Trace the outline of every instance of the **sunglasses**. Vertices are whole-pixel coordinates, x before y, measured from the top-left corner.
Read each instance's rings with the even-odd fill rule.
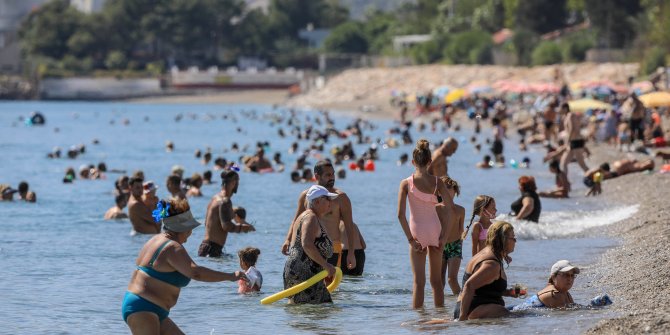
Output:
[[[513,237],[508,237],[506,238],[515,242],[517,242],[517,238]]]
[[[577,277],[577,274],[573,273],[558,272],[560,273],[558,274],[564,277],[570,278],[574,278],[573,279]]]

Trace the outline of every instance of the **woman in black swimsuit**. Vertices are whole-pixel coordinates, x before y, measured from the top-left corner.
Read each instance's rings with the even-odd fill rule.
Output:
[[[541,204],[540,199],[536,191],[537,189],[534,177],[530,176],[521,176],[518,181],[519,183],[519,189],[523,195],[511,204],[512,216],[516,216],[517,219],[530,221],[538,223],[541,212]]]
[[[509,313],[504,304],[503,296],[509,296],[516,297],[514,289],[507,289],[507,279],[502,262],[511,260],[508,255],[514,251],[516,240],[513,227],[509,222],[499,221],[490,226],[487,236],[486,247],[472,258],[467,265],[463,277],[463,290],[458,299],[454,313],[454,318],[461,320],[502,317]]]

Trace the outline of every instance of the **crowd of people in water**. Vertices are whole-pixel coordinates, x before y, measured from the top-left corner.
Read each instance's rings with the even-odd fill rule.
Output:
[[[211,197],[205,212],[204,227],[205,233],[197,252],[197,257],[222,257],[229,234],[252,233],[256,228],[246,220],[246,209],[232,204],[244,173],[280,173],[288,170],[292,182],[310,183],[298,196],[296,211],[280,250],[286,257],[283,278],[285,288],[290,288],[326,269],[328,278],[289,298],[292,303],[321,303],[333,301],[326,286],[339,267],[346,276],[361,276],[364,272],[366,243],[355,221],[351,202],[346,192],[335,185],[336,178],[345,179],[347,171],[374,171],[379,149],[416,144],[411,154],[401,153],[397,165],[413,164],[414,173],[400,181],[397,205],[398,220],[407,240],[413,278],[412,307],[423,307],[427,257],[429,278],[435,306],[443,307],[446,287],[458,298],[452,318],[462,320],[504,316],[520,306],[562,308],[576,305],[569,292],[580,269],[566,260],[558,260],[549,271],[547,286],[513,309],[505,306],[504,297],[526,297],[526,288],[509,286],[504,265],[511,263],[517,240],[512,223],[496,220],[499,205],[493,197],[483,194],[477,196],[469,213],[455,200],[461,193],[460,184],[448,174],[448,157],[458,153],[459,142],[451,136],[440,143],[412,139],[411,130],[426,131],[429,123],[432,131],[458,130],[461,126],[451,124],[461,110],[465,110],[477,135],[490,119],[491,136],[485,136],[490,149],[474,167],[484,169],[500,167],[528,168],[532,162],[526,157],[518,162],[504,159],[505,146],[509,145],[508,130],[514,128],[520,135],[519,149],[524,152],[530,145],[543,146],[548,150],[543,160],[555,178],[555,189],[538,191],[533,175],[523,175],[518,180],[520,197],[508,206],[516,219],[537,222],[541,220],[542,198],[567,198],[574,191],[568,173],[569,166],[575,162],[581,169],[588,196],[601,194],[605,180],[655,168],[654,157],[642,160],[627,158],[590,167],[585,162],[590,154],[587,144],[594,142],[610,143],[615,150],[650,153],[650,149],[664,147],[670,133],[663,131],[661,118],[668,110],[646,108],[634,94],[624,98],[612,97],[613,110],[592,110],[582,113],[571,111],[568,94],[537,96],[535,100],[522,96],[510,101],[502,97],[472,97],[442,106],[441,111],[428,116],[431,122],[407,121],[407,106],[402,106],[401,121],[387,131],[389,138],[373,140],[364,133],[377,127],[373,122],[357,119],[343,129],[337,129],[326,111],[307,116],[307,122],[301,123],[295,110],[286,116],[276,113],[273,122],[287,126],[278,130],[279,137],[296,137],[288,153],[300,153],[294,164],[287,166],[278,151],[268,159],[270,142],[257,142],[254,149],[233,142],[226,152],[240,157],[234,161],[215,156],[210,148],[196,150],[195,157],[211,169],[185,177],[185,169],[176,164],[163,184],[169,194],[168,199],[160,199],[156,193],[160,186],[138,170],[129,175],[120,170],[108,170],[104,162],[67,169],[62,183],[72,183],[79,179],[106,179],[106,174],[121,174],[114,183],[114,205],[104,215],[105,219],[128,219],[135,234],[154,234],[141,249],[122,306],[123,319],[134,333],[146,332],[180,333],[179,327],[169,318],[169,311],[177,302],[181,290],[193,279],[206,282],[238,281],[239,293],[256,292],[262,289],[263,275],[255,266],[261,250],[252,246],[238,251],[241,271],[226,273],[198,265],[183,245],[201,223],[194,219],[188,199],[203,196],[202,187],[211,183],[214,172],[220,176],[220,190]],[[3,201],[11,200],[16,192],[22,201],[37,201],[25,181],[16,188],[0,184]],[[458,279],[465,239],[472,239],[472,250],[460,283]],[[67,157],[73,159],[87,151],[85,145],[75,145],[67,151]],[[593,300],[590,305],[604,305],[612,302],[606,296]],[[358,156],[353,143],[367,145],[368,149]],[[60,158],[61,150],[56,148],[46,156],[54,160]],[[478,152],[483,150],[476,135],[470,140]],[[324,146],[334,138],[340,141],[329,152]],[[170,141],[165,144],[165,151],[173,151],[176,144]],[[667,161],[668,154],[657,150],[657,158]],[[319,160],[309,169],[307,162],[310,156]],[[252,111],[242,117],[259,118]]]

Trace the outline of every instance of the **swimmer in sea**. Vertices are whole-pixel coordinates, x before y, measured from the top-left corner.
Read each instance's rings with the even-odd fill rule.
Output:
[[[429,166],[428,167],[428,173],[438,177],[448,176],[448,164],[447,159],[451,156],[457,151],[458,147],[458,141],[451,137],[444,140],[441,146],[435,150]]]
[[[484,169],[488,169],[492,168],[493,164],[491,161],[491,157],[490,155],[486,155],[483,157],[483,161],[477,163],[476,166],[477,168]]]
[[[568,198],[571,186],[566,174],[560,170],[560,163],[556,160],[552,160],[549,165],[550,171],[555,174],[555,181],[556,187],[554,190],[538,192],[539,197],[554,198]]]
[[[348,255],[347,259],[342,258],[341,238],[339,226],[341,220],[344,222],[345,230],[348,240],[348,250],[356,250],[352,243],[355,241],[351,201],[345,192],[335,186],[335,173],[334,168],[331,162],[327,160],[321,160],[314,165],[314,175],[319,186],[321,186],[331,193],[338,194],[337,198],[330,201],[330,210],[322,216],[322,221],[323,227],[328,236],[333,242],[333,255],[327,259],[328,264],[338,267],[352,269],[356,268],[356,261],[354,253]],[[286,238],[281,248],[283,254],[288,256],[290,243],[294,238],[293,234],[296,226],[300,224],[298,219],[308,208],[308,200],[307,195],[309,190],[305,190],[300,195],[298,199],[298,204],[294,218],[287,233]]]
[[[186,199],[186,195],[185,191],[181,188],[181,184],[182,180],[180,175],[175,174],[171,174],[173,175],[168,176],[166,183],[166,187],[168,191],[171,195],[171,199]]]
[[[108,209],[104,216],[104,220],[111,220],[122,219],[129,218],[127,214],[123,212],[123,208],[127,205],[127,199],[124,195],[120,194],[115,197],[115,206]]]
[[[575,305],[574,300],[569,292],[573,285],[576,277],[580,272],[579,268],[572,265],[568,260],[560,260],[552,266],[547,286],[534,295],[530,297],[527,301],[520,305],[514,307],[513,310],[518,310],[532,307],[539,308],[543,307],[552,308],[567,308]]]
[[[186,192],[186,196],[189,197],[199,197],[203,196],[202,192],[200,190],[203,184],[203,180],[201,175],[197,173],[194,173],[190,179],[189,184],[188,191]]]
[[[11,186],[6,184],[2,184],[1,186],[0,184],[0,194],[1,196],[0,201],[13,201],[13,197],[14,193],[18,192],[18,191],[12,188],[11,187]]]
[[[486,241],[488,230],[492,223],[491,219],[495,219],[497,210],[495,201],[492,197],[485,195],[478,195],[475,199],[473,207],[472,214],[469,225],[466,228],[461,238],[464,240],[467,236],[469,230],[472,226],[472,256],[476,255],[479,252],[485,248]],[[475,216],[479,216],[479,220],[473,223]]]
[[[238,293],[247,293],[260,291],[263,281],[262,275],[255,266],[257,262],[258,257],[261,253],[259,249],[251,247],[247,247],[238,251],[238,254],[240,266],[245,273],[247,280],[238,280]]]
[[[234,213],[232,203],[232,197],[237,191],[240,179],[236,171],[229,170],[224,170],[221,174],[222,185],[221,186],[221,191],[212,197],[209,203],[206,211],[205,226],[205,234],[198,251],[199,257],[221,257],[229,233],[245,233],[255,231],[254,226],[247,224],[235,224],[233,221]]]
[[[23,181],[19,183],[18,187],[18,191],[19,199],[28,202],[36,202],[36,195],[33,191],[29,191],[29,186],[27,182]]]
[[[463,240],[461,239],[464,229],[464,224],[465,208],[454,203],[451,211],[445,211],[442,204],[437,204],[436,209],[440,220],[447,228],[447,234],[446,243],[443,250],[442,267],[442,284],[443,288],[448,282],[453,295],[458,295],[461,289],[458,283],[458,272],[462,258],[462,244]],[[460,186],[456,181],[445,176],[440,178],[445,185],[452,200],[460,194]],[[455,214],[448,217],[448,212]]]
[[[142,200],[142,196],[144,191],[143,186],[143,180],[138,178],[131,178],[129,182],[131,193],[128,203],[128,215],[134,231],[143,234],[155,234],[160,233],[160,224],[155,222],[152,213],[153,208],[149,208]]]
[[[212,176],[212,172],[209,170],[203,172],[203,185],[208,185],[212,184],[212,179],[211,181]]]
[[[413,274],[413,293],[412,304],[413,308],[422,308],[424,301],[425,271],[426,254],[429,258],[430,274],[430,283],[433,291],[435,307],[444,307],[444,298],[441,274],[443,253],[443,248],[446,243],[447,233],[446,221],[441,221],[435,208],[438,203],[437,196],[441,196],[445,211],[446,217],[453,216],[453,203],[445,185],[438,177],[429,174],[428,167],[431,162],[431,154],[428,141],[423,139],[418,141],[413,153],[412,163],[415,167],[415,172],[409,177],[401,181],[398,193],[398,219],[409,244],[409,251]],[[407,201],[409,201],[410,218],[408,223],[406,216]]]
[[[143,193],[142,200],[147,207],[151,209],[155,208],[159,200],[160,199],[156,196],[156,192],[159,187],[152,181],[148,181],[143,183]]]

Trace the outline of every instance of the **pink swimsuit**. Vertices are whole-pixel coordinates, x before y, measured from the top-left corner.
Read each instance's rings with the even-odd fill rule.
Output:
[[[479,241],[486,241],[488,232],[488,228],[484,228],[480,221],[476,223],[479,225],[480,229],[479,238],[478,236]]]
[[[437,247],[439,243],[439,239],[441,231],[441,224],[438,217],[435,206],[438,202],[435,194],[424,193],[414,188],[413,175],[407,178],[409,188],[408,197],[410,213],[409,228],[414,238],[420,243],[422,247],[433,246]],[[436,192],[437,190],[437,176],[436,178]]]

